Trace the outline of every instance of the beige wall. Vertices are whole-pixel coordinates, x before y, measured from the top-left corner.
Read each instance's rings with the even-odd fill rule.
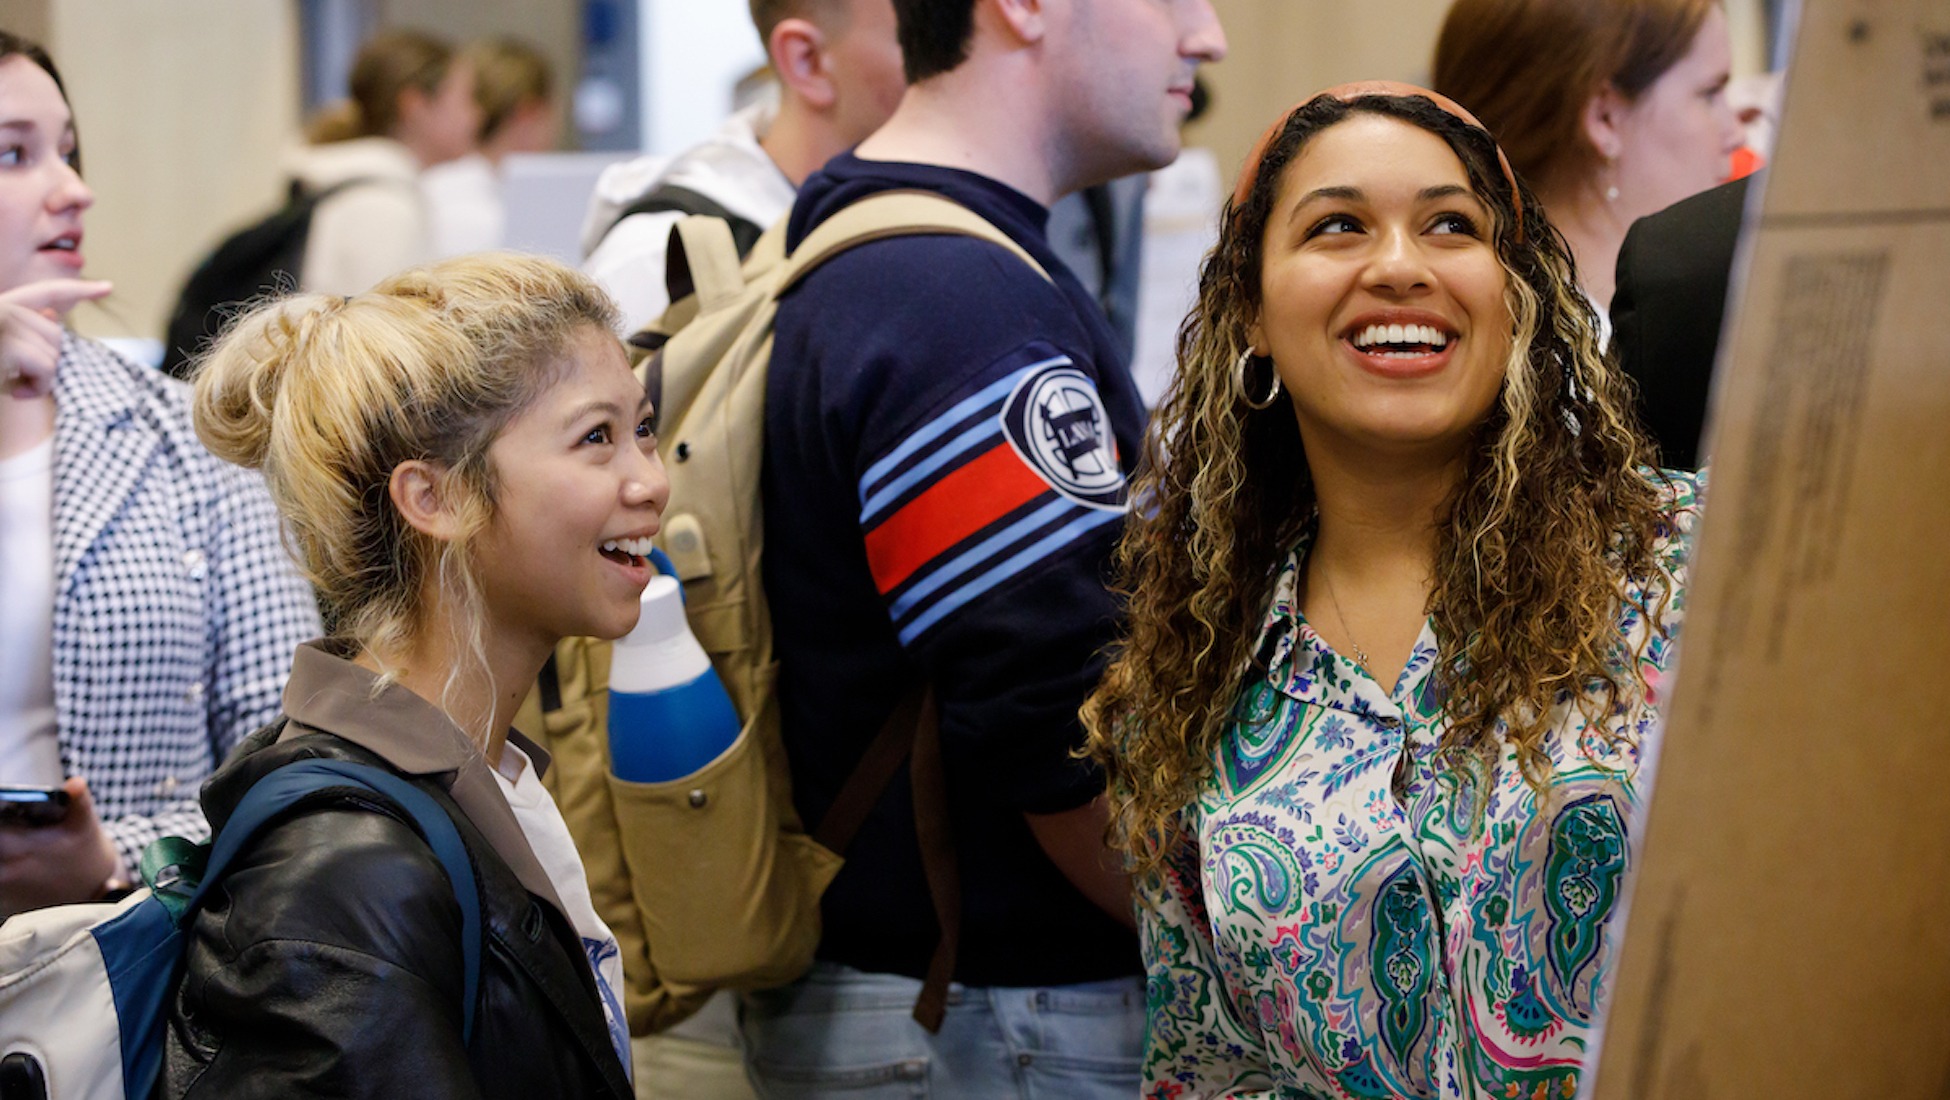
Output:
[[[295,132],[298,109],[296,4],[260,0],[40,0],[46,42],[64,72],[81,134],[88,180],[98,199],[85,224],[89,274],[115,281],[118,290],[102,307],[77,310],[75,326],[94,335],[160,336],[169,306],[187,270],[226,230],[270,208],[281,194],[276,158]],[[37,0],[6,0],[6,4],[35,4]]]
[[[77,327],[97,335],[158,335],[186,270],[229,229],[270,209],[281,196],[280,155],[295,138],[299,119],[296,0],[0,0],[6,24],[47,40],[68,78],[84,140],[89,179],[98,196],[85,243],[91,273],[115,280],[119,290],[104,308],[77,311]],[[1207,70],[1215,105],[1190,138],[1213,149],[1229,174],[1268,122],[1305,94],[1338,81],[1376,77],[1423,81],[1446,0],[1214,0],[1231,40],[1230,57]],[[534,40],[554,59],[566,83],[573,70],[579,6],[571,0],[375,0],[374,12],[384,23],[424,26],[456,39],[511,32]],[[1763,63],[1757,0],[1728,0],[1738,71],[1753,71]]]
[[[1224,62],[1204,70],[1214,98],[1211,113],[1188,136],[1192,143],[1212,148],[1229,178],[1258,136],[1281,112],[1311,92],[1333,84],[1356,79],[1425,80],[1438,26],[1449,0],[1213,0],[1228,35],[1230,50]]]
[[[47,0],[0,0],[0,28],[36,41],[44,41],[47,37]]]
[[[176,295],[190,268],[228,232],[273,209],[283,196],[282,156],[297,140],[301,122],[297,0],[0,0],[0,25],[45,42],[64,72],[82,135],[87,177],[98,201],[85,219],[88,274],[116,282],[116,292],[104,304],[81,307],[71,318],[76,328],[91,335],[160,337]],[[489,34],[516,34],[536,42],[555,64],[566,92],[573,78],[581,8],[572,0],[374,0],[373,12],[380,25],[419,26],[458,40]]]
[[[283,197],[282,155],[297,139],[300,122],[298,25],[293,0],[2,0],[6,25],[42,38],[62,68],[81,129],[88,181],[98,197],[85,222],[88,274],[115,281],[117,291],[101,308],[85,307],[74,314],[75,327],[94,335],[159,337],[187,270],[229,231],[271,210]],[[566,88],[573,72],[580,8],[567,0],[383,0],[374,7],[381,24],[420,26],[460,41],[479,35],[513,33],[537,42],[556,65]]]

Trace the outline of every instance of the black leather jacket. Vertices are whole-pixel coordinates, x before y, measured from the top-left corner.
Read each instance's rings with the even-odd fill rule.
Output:
[[[463,809],[468,767],[428,775],[424,756],[407,766],[318,728],[334,724],[331,714],[305,725],[294,712],[288,730],[269,729],[251,737],[203,789],[203,807],[218,828],[254,780],[283,763],[309,756],[388,766],[426,790],[453,818],[476,866],[482,903],[484,948],[472,1042],[463,1042],[460,914],[449,881],[430,849],[406,822],[342,794],[267,829],[191,924],[185,970],[172,1005],[161,1092],[166,1097],[416,1097],[631,1097],[630,1086],[611,1042],[581,940],[552,900],[533,894]],[[303,649],[285,700],[290,713],[306,659]]]

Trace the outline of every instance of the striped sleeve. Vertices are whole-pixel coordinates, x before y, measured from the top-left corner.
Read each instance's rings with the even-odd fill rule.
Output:
[[[1064,558],[1066,550],[1113,525],[1126,513],[1126,481],[1110,419],[1092,376],[1054,348],[1033,345],[1007,357],[881,449],[858,479],[860,524],[874,584],[883,597],[903,645],[912,646],[998,586]]]

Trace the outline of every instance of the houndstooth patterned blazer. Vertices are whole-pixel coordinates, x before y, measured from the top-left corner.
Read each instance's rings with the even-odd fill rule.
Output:
[[[202,781],[241,738],[274,716],[296,645],[322,632],[312,592],[282,546],[278,518],[259,476],[213,457],[193,435],[186,385],[118,356],[102,344],[70,333],[64,337],[55,380],[54,551],[57,583],[53,621],[53,662],[58,734],[64,771],[87,778],[103,823],[131,871],[145,846],[162,834],[206,837],[207,827],[195,800]]]

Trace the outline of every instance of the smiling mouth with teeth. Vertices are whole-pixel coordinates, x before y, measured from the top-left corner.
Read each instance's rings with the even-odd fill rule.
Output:
[[[1378,324],[1368,326],[1348,338],[1357,349],[1376,355],[1398,357],[1416,357],[1430,355],[1444,350],[1450,341],[1450,335],[1432,326],[1415,324],[1403,325],[1395,324],[1385,325]]]
[[[604,557],[623,565],[638,566],[642,565],[649,554],[653,544],[649,537],[608,540],[600,546],[600,551]]]
[[[78,243],[74,237],[60,237],[43,246],[43,250],[73,251],[78,247]]]

